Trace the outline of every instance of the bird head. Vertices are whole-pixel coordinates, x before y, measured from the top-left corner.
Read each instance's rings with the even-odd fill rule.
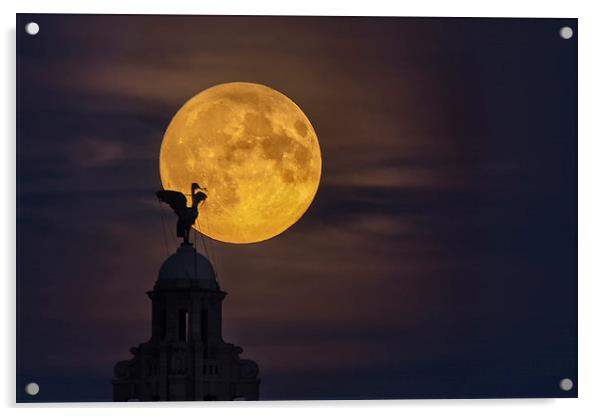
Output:
[[[206,188],[204,188],[200,187],[197,183],[192,183],[191,190],[191,195],[194,199],[196,197],[199,201],[202,200],[206,199],[207,196],[205,192],[202,191],[206,191]],[[199,190],[202,192],[195,192]]]

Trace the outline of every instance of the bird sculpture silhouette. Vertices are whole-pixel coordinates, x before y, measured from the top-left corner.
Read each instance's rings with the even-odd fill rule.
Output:
[[[206,199],[207,195],[204,191],[205,189],[200,187],[197,183],[192,183],[191,188],[191,193],[192,203],[190,207],[187,206],[187,199],[184,193],[171,190],[159,190],[156,194],[160,201],[168,204],[174,211],[178,217],[177,226],[177,236],[183,239],[183,243],[187,245],[191,245],[189,238],[191,226],[195,223],[199,213],[198,208],[199,203]]]

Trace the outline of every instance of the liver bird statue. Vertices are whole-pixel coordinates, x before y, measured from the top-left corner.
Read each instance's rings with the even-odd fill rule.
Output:
[[[192,183],[191,188],[191,193],[192,203],[190,207],[187,206],[187,200],[185,195],[181,192],[169,190],[159,190],[156,194],[160,201],[168,204],[174,211],[178,217],[177,226],[177,236],[183,239],[185,245],[191,245],[190,241],[189,241],[190,229],[194,223],[195,223],[199,213],[198,208],[199,203],[207,198],[207,195],[203,192],[204,188],[202,188],[196,183]]]

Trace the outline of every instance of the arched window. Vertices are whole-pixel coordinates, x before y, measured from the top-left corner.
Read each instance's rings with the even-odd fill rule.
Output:
[[[208,337],[208,313],[207,309],[202,309],[201,314],[201,339],[204,343],[207,341]]]
[[[178,333],[179,333],[178,339],[181,341],[185,341],[186,343],[189,339],[188,328],[189,327],[188,320],[189,320],[188,311],[185,309],[180,309],[179,312],[179,329]]]
[[[161,312],[160,319],[160,339],[163,340],[166,338],[167,328],[167,313],[165,309],[164,308]]]

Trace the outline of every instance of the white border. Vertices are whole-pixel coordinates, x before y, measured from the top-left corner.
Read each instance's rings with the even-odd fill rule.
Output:
[[[15,185],[15,12],[82,13],[211,14],[380,15],[417,16],[526,17],[579,17],[579,215],[579,399],[539,400],[471,400],[407,401],[347,401],[228,403],[185,403],[176,405],[178,414],[190,414],[204,412],[226,414],[243,412],[248,415],[325,413],[342,412],[351,415],[365,415],[368,411],[383,415],[404,412],[455,415],[506,415],[514,412],[547,415],[600,414],[602,407],[598,398],[602,375],[601,361],[602,347],[600,331],[602,275],[600,265],[602,227],[599,217],[602,213],[601,181],[602,129],[599,121],[602,116],[602,91],[600,79],[602,72],[602,21],[596,1],[544,1],[508,0],[495,2],[454,0],[399,2],[376,0],[365,2],[306,0],[294,3],[262,0],[242,1],[139,2],[122,0],[84,1],[38,0],[8,4],[2,1],[0,17],[3,27],[2,97],[0,116],[0,124],[4,130],[0,153],[3,160],[0,166],[4,195],[0,204],[2,239],[0,250],[0,264],[4,266],[2,300],[2,339],[0,343],[0,404],[8,409],[8,414],[19,412],[65,415],[86,413],[104,415],[108,409],[116,414],[164,414],[173,404],[91,404],[15,405],[15,367],[14,363],[15,317],[15,209],[14,205]]]

